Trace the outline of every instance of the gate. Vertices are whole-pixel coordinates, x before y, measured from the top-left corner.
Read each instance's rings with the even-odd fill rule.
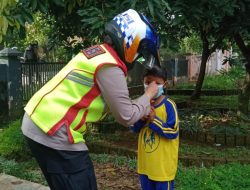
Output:
[[[61,70],[66,64],[64,63],[57,63],[37,62],[23,62],[25,63],[21,63],[22,81],[22,85],[23,99],[24,101],[28,101],[36,91],[37,91],[47,82]]]

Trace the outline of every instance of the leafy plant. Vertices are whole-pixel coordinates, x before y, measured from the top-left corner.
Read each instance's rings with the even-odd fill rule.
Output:
[[[182,39],[181,42],[180,46],[181,50],[183,53],[187,53],[200,54],[202,50],[202,44],[201,40],[197,34],[193,33],[191,33],[190,36],[188,36]]]
[[[14,0],[1,0],[0,5],[0,42],[2,42],[2,38],[7,32],[9,26],[14,26],[14,25],[18,28],[20,28],[20,24],[17,21],[18,18],[15,19],[11,14],[11,10],[12,12],[16,7],[17,2]]]
[[[192,134],[201,130],[201,126],[200,119],[199,119],[201,115],[200,113],[188,114],[187,115],[183,113],[180,113],[181,117],[180,126],[181,130],[191,132],[189,133],[193,133]]]

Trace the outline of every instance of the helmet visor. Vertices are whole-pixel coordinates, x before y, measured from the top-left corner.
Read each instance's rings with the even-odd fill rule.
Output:
[[[141,43],[138,51],[138,55],[136,59],[136,62],[138,62],[143,65],[147,68],[153,68],[155,66],[161,67],[160,60],[159,47],[158,49],[159,39],[158,37],[156,47],[155,49],[155,45],[151,43],[147,40],[145,40]]]
[[[135,62],[137,62],[141,64],[148,69],[150,69],[154,67],[155,66],[161,67],[161,65],[159,61],[159,57],[157,57],[157,58],[151,54],[150,53],[146,53],[144,54],[140,54],[136,60]],[[159,52],[158,55],[159,56]]]

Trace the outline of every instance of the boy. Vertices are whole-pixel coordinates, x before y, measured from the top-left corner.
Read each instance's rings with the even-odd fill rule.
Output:
[[[138,169],[137,169],[140,176],[140,179],[142,190],[174,190],[174,179],[176,174],[178,158],[179,136],[178,116],[177,109],[175,103],[171,99],[164,95],[164,87],[166,87],[166,75],[164,71],[157,67],[155,67],[150,70],[147,70],[144,76],[144,88],[146,89],[148,85],[154,80],[158,86],[158,93],[154,98],[152,102],[152,109],[149,115],[143,118],[134,124],[131,128],[133,132],[139,132],[138,145],[138,158],[137,163]]]

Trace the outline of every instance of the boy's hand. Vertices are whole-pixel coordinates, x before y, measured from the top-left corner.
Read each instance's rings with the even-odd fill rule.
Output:
[[[147,124],[148,124],[154,120],[156,114],[155,113],[154,107],[151,107],[151,109],[149,115],[145,117],[145,120]]]
[[[150,104],[153,105],[154,105],[155,101],[154,99],[151,99]]]
[[[149,115],[145,116],[140,119],[143,121],[147,121],[149,116]]]

